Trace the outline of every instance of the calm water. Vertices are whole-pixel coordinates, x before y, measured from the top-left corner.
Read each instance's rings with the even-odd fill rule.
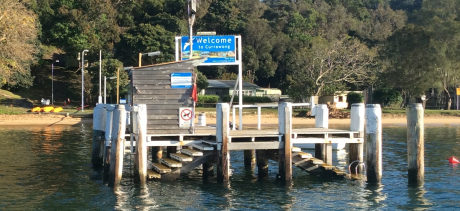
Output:
[[[252,172],[243,169],[242,152],[232,152],[232,167],[234,171],[229,187],[217,184],[214,179],[209,182],[202,182],[199,172],[193,172],[177,181],[169,183],[150,181],[144,188],[134,184],[128,167],[124,173],[122,184],[117,190],[109,187],[102,179],[102,172],[92,168],[90,163],[92,131],[91,125],[78,125],[80,126],[58,127],[5,128],[0,129],[0,210],[185,210],[363,210],[452,210],[460,208],[460,166],[449,164],[446,159],[451,156],[460,157],[460,125],[426,126],[425,183],[423,187],[414,188],[407,185],[406,158],[406,128],[402,126],[384,126],[383,161],[383,180],[381,186],[368,186],[364,182],[343,180],[336,181],[324,180],[295,169],[293,187],[285,187],[276,182],[277,164],[271,163],[269,180],[258,181]],[[346,169],[346,153],[337,152],[333,164]]]

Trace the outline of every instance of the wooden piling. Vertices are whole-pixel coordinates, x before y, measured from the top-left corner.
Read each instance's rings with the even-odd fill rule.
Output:
[[[105,126],[106,112],[105,105],[103,104],[98,104],[95,108],[93,112],[93,132],[92,153],[92,159],[91,159],[93,167],[101,167],[103,164],[104,134]]]
[[[147,139],[146,134],[147,136],[147,106],[144,104],[141,104],[137,105],[137,121],[138,135],[138,139],[136,143],[136,152],[135,154],[137,162],[136,161],[137,166],[135,166],[136,170],[137,171],[135,171],[138,176],[140,184],[141,183],[145,183],[147,179],[147,158],[148,154],[147,149],[148,148],[146,145]]]
[[[381,182],[382,174],[382,127],[381,116],[382,112],[379,104],[367,104],[365,112],[366,120],[365,136],[366,150],[366,156],[367,160],[366,164],[367,176],[367,182],[375,184]]]
[[[422,104],[419,103],[415,104],[411,104],[407,107],[406,111],[407,117],[407,151],[408,173],[408,180],[409,184],[420,185],[424,183],[424,120],[424,113]]]
[[[217,120],[216,121],[216,137],[218,144],[218,152],[217,177],[217,182],[224,183],[229,181],[229,172],[230,158],[228,148],[229,121],[229,105],[226,103],[219,103],[216,107]]]
[[[256,158],[255,154],[255,150],[244,150],[244,164],[245,168],[249,169],[253,169],[255,168]]]
[[[280,104],[279,105],[278,113],[279,119],[279,133],[283,135],[282,140],[284,143],[283,149],[279,149],[279,175],[282,181],[285,181],[287,185],[292,179],[292,144],[291,140],[292,134],[292,104],[285,102]]]
[[[110,167],[110,159],[111,145],[112,129],[113,115],[113,111],[116,107],[113,105],[106,104],[106,117],[105,130],[104,157],[104,177],[107,178],[109,173]]]
[[[258,171],[258,178],[260,179],[267,178],[268,176],[268,159],[266,150],[256,150],[257,163]]]
[[[113,124],[112,128],[111,149],[110,163],[109,184],[111,186],[117,186],[121,180],[122,176],[124,151],[124,144],[126,124],[126,113],[124,105],[116,105],[115,109],[113,112]]]
[[[356,104],[352,104],[351,108],[350,117],[350,131],[357,131],[359,132],[357,136],[354,137],[357,138],[363,138],[364,134],[364,127],[365,105],[362,103],[354,103]],[[360,161],[361,162],[363,162],[363,142],[359,143],[350,143],[349,145],[348,162],[350,164],[355,161],[359,161],[359,162],[355,162],[353,166],[351,166],[351,174],[357,174],[361,172],[362,172],[362,166],[358,167],[358,172],[355,172],[356,166],[357,164],[358,166]]]
[[[211,162],[207,162],[203,163],[203,180],[208,180],[208,178],[213,176],[214,174],[214,170],[213,163]]]
[[[320,105],[316,105],[315,123],[315,127],[318,128],[328,128],[329,109],[328,109],[326,104],[318,104]],[[332,144],[315,144],[315,158],[321,159],[322,160],[326,163],[330,165],[332,165]]]

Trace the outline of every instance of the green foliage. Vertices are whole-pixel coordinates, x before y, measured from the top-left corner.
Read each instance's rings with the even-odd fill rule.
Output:
[[[347,97],[348,109],[350,109],[352,104],[355,103],[362,103],[364,99],[363,95],[359,93],[353,92],[351,92],[347,94]]]
[[[215,95],[198,95],[198,99],[197,106],[201,106],[202,107],[207,105],[205,104],[212,104],[212,106],[216,106],[215,105],[218,101],[219,100],[219,96]]]
[[[196,70],[195,71],[196,75],[197,73],[197,80],[196,80],[198,91],[203,90],[201,89],[206,89],[208,87],[209,83],[206,76],[201,73],[200,71]]]
[[[400,104],[403,100],[401,93],[395,90],[391,89],[378,89],[373,92],[373,103],[378,103],[382,105],[382,107],[399,107]]]
[[[247,104],[258,103],[271,103],[272,101],[268,97],[250,96],[243,96],[243,103]],[[230,102],[231,98],[231,96],[227,95],[225,96],[224,96],[220,99],[224,102]],[[233,100],[235,101],[233,103],[237,102],[239,98],[237,95],[235,95]]]

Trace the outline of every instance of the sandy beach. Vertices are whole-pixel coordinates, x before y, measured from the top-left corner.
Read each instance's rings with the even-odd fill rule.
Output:
[[[66,125],[73,125],[85,123],[92,123],[92,118],[82,118],[66,117],[62,115],[44,114],[23,114],[21,115],[0,115],[0,126],[43,126]],[[446,125],[460,125],[460,117],[446,116],[425,116],[424,119],[425,124]],[[407,120],[405,116],[401,115],[400,116],[390,115],[383,115],[382,120],[382,124],[406,124]],[[315,125],[315,122],[314,118],[305,118],[293,117],[293,125]],[[277,116],[273,115],[263,115],[261,118],[262,125],[275,125],[279,122]],[[243,121],[244,125],[257,125],[257,115],[243,115]],[[350,119],[329,119],[329,124],[343,124],[347,125],[350,124]],[[206,114],[206,123],[209,125],[214,125],[216,121],[215,114]],[[237,115],[236,120],[236,124],[239,124]],[[195,118],[195,122],[198,122],[197,118]]]

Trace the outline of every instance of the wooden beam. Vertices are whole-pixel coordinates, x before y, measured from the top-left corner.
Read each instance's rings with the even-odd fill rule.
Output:
[[[218,160],[217,171],[218,172],[217,177],[217,182],[221,183],[225,183],[229,181],[229,174],[230,156],[228,148],[229,120],[229,105],[225,103],[219,103],[216,107],[217,120],[216,121],[216,138],[220,148],[218,151],[219,156]]]

